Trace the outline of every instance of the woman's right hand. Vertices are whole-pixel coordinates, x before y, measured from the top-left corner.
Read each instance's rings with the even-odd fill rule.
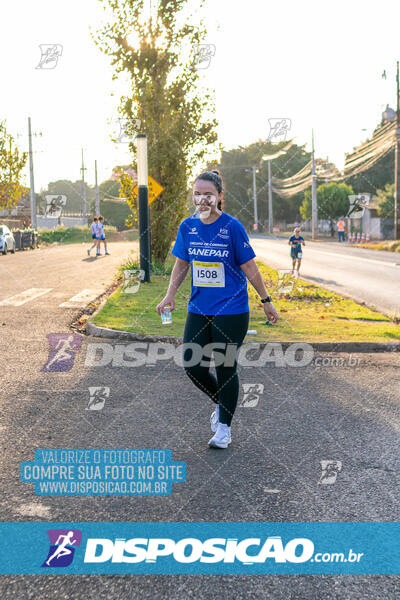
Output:
[[[156,310],[160,316],[163,311],[163,310],[166,306],[170,306],[171,311],[174,310],[175,306],[175,300],[173,296],[166,295],[161,302],[157,305]]]

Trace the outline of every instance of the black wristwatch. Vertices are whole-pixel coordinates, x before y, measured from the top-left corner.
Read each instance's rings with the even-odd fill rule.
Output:
[[[269,302],[267,303],[271,303],[272,302],[271,297],[272,296],[266,295],[268,296],[264,299],[261,299],[261,303],[264,303],[262,304]]]

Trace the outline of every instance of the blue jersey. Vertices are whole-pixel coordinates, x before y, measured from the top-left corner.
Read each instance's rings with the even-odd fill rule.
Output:
[[[188,308],[189,312],[206,315],[223,315],[244,313],[249,311],[247,287],[247,280],[240,266],[257,256],[250,245],[248,236],[240,221],[226,213],[222,213],[214,223],[204,224],[197,213],[186,219],[180,224],[172,254],[180,259],[190,262],[192,277],[192,290]]]

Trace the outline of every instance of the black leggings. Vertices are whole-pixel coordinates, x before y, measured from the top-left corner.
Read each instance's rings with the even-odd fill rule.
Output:
[[[239,392],[239,382],[237,372],[237,354],[247,332],[249,321],[249,312],[231,315],[220,315],[212,316],[195,314],[188,312],[184,333],[184,344],[192,343],[198,344],[202,347],[212,343],[230,344],[230,349],[225,353],[233,357],[225,362],[229,365],[216,365],[217,378],[211,373],[209,366],[201,366],[200,361],[210,360],[209,355],[197,361],[195,365],[189,367],[191,357],[195,355],[190,348],[184,349],[183,358],[189,365],[184,367],[186,372],[195,385],[209,396],[214,402],[219,404],[219,421],[230,426],[236,408]],[[226,350],[222,349],[215,349],[219,353],[224,354]],[[232,355],[232,350],[236,347],[236,351]]]

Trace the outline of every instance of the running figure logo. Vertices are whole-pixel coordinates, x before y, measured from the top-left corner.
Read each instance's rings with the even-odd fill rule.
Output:
[[[39,46],[41,53],[41,58],[39,63],[36,67],[36,69],[54,69],[57,65],[58,59],[62,54],[63,46],[59,44],[40,44]]]
[[[119,127],[119,132],[116,139],[117,143],[127,143],[132,142],[135,138],[134,132],[140,131],[141,123],[141,119],[134,119],[130,120],[126,119],[118,119]]]
[[[288,270],[278,269],[277,272],[278,276],[278,280],[276,288],[276,292],[280,294],[288,294],[292,292],[298,278],[298,270]]]
[[[65,567],[70,565],[74,559],[75,548],[80,546],[82,538],[82,532],[79,530],[57,529],[47,530],[50,542],[50,546],[46,561],[40,566],[45,567]]]
[[[273,142],[281,142],[286,140],[287,134],[291,127],[291,120],[287,118],[272,118],[268,119],[270,130],[268,137],[268,141]]]
[[[195,50],[194,60],[194,64],[196,69],[205,69],[210,65],[211,59],[216,53],[216,46],[213,44],[199,44]]]
[[[104,406],[106,399],[109,398],[110,392],[110,387],[90,387],[88,388],[90,396],[87,406],[85,410],[102,410]]]
[[[66,372],[71,370],[74,363],[75,353],[80,350],[82,342],[82,337],[77,334],[70,334],[62,333],[60,334],[47,334],[50,347],[49,356],[45,365],[43,366],[42,371],[47,372]]]
[[[336,483],[337,475],[342,469],[342,462],[335,460],[321,460],[320,462],[322,470],[322,474],[318,483],[322,485],[332,484]]]
[[[240,404],[241,407],[256,407],[259,401],[260,395],[262,395],[264,390],[264,385],[258,383],[254,384],[242,384],[244,396]]]
[[[362,194],[352,195],[348,195],[349,201],[349,208],[348,212],[346,216],[353,219],[362,218],[363,215],[366,208],[368,208],[369,202],[370,202],[371,194],[367,193]]]
[[[46,201],[46,216],[60,217],[62,212],[63,207],[66,205],[67,199],[67,195],[45,195]]]

